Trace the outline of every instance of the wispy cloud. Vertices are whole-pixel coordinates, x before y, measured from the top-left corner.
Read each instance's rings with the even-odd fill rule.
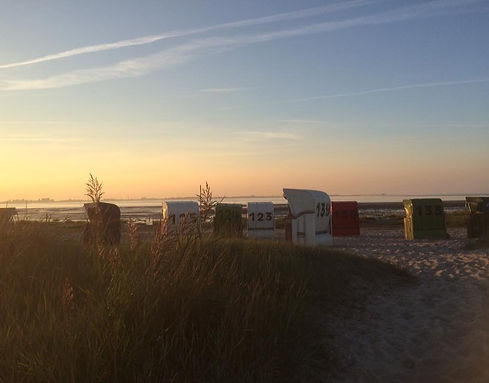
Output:
[[[301,138],[294,133],[283,131],[244,131],[242,132],[236,132],[237,136],[246,141],[258,141],[278,139],[287,140],[298,140]]]
[[[3,125],[56,125],[60,124],[62,125],[78,123],[77,121],[63,120],[0,120],[0,126]]]
[[[36,143],[45,143],[62,144],[77,143],[84,140],[82,138],[76,137],[54,137],[50,136],[28,135],[19,135],[15,136],[9,136],[1,138],[0,141],[9,142],[13,142]]]
[[[360,91],[325,95],[311,97],[294,100],[294,102],[300,102],[317,100],[333,98],[337,98],[359,96],[373,94],[378,93],[391,92],[414,89],[423,88],[429,88],[442,87],[463,85],[470,84],[487,83],[489,82],[489,78],[479,78],[481,79],[459,80],[453,81],[433,82],[423,83],[409,84],[400,86],[369,89]]]
[[[323,125],[329,123],[328,121],[323,120],[303,119],[287,119],[285,120],[280,120],[278,121],[286,124],[303,125]]]
[[[229,105],[231,106],[227,106],[219,108],[218,110],[221,111],[225,112],[229,111],[233,111],[245,109],[248,107],[245,105]]]
[[[214,31],[258,25],[309,17],[349,9],[374,3],[374,1],[360,0],[351,0],[325,6],[310,8],[289,12],[276,14],[268,16],[225,23],[206,27],[191,29],[170,31],[159,34],[132,39],[123,40],[116,42],[92,45],[76,48],[23,61],[0,65],[0,69],[5,69],[29,65],[81,55],[141,45],[145,45],[167,39],[194,35]]]
[[[190,54],[198,48],[195,44],[186,44],[175,48],[171,48],[156,54],[140,58],[122,61],[110,66],[92,68],[73,71],[40,79],[14,80],[4,80],[4,84],[0,85],[0,89],[7,90],[47,89],[63,87],[109,80],[142,76],[155,70],[159,70],[172,67],[189,59],[193,56]]]
[[[78,70],[40,79],[4,80],[0,86],[0,90],[20,90],[57,88],[100,81],[141,76],[157,70],[166,69],[182,63],[201,55],[224,50],[233,49],[247,45],[268,42],[274,40],[333,31],[364,26],[386,24],[415,18],[432,16],[448,10],[454,8],[458,11],[465,11],[459,7],[471,3],[477,2],[481,0],[448,0],[442,1],[438,0],[427,3],[400,8],[372,15],[359,17],[338,21],[333,21],[311,24],[295,28],[278,30],[260,34],[239,35],[226,37],[213,37],[195,40],[172,48],[167,49],[155,54],[130,60],[126,60],[109,66]]]
[[[210,88],[200,89],[200,92],[209,93],[232,93],[244,91],[249,89],[248,88],[236,87],[234,88]]]

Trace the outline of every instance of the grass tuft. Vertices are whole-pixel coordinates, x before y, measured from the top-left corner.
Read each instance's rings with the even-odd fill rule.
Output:
[[[98,181],[97,177],[94,177],[90,172],[89,174],[89,179],[87,183],[86,184],[86,193],[85,195],[89,197],[93,203],[97,204],[100,203],[102,196],[104,193],[102,190],[102,183]]]

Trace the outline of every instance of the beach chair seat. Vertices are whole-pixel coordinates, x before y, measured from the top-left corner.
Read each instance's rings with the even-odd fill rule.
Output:
[[[290,235],[293,243],[304,244],[313,246],[316,245],[332,245],[333,241],[332,235],[331,218],[331,201],[329,195],[321,191],[301,189],[292,189],[284,188],[283,191],[284,198],[288,200],[290,213],[289,216],[291,224]]]
[[[162,214],[163,220],[166,220],[167,229],[171,232],[185,231],[194,229],[196,230],[200,230],[200,215],[199,204],[194,201],[164,201],[162,204]]]
[[[466,197],[466,207],[469,213],[467,220],[467,234],[468,238],[489,237],[489,197]]]
[[[359,213],[357,201],[331,201],[332,227],[332,236],[358,236],[360,232]]]
[[[243,221],[242,214],[243,208],[241,204],[218,203],[215,210],[214,225],[214,234],[221,237],[236,238],[241,238],[243,235]]]
[[[446,229],[445,216],[442,199],[437,198],[432,198],[428,199],[408,199],[403,201],[406,214],[404,221],[405,238],[408,240],[419,239],[447,239],[449,236]]]
[[[248,238],[273,238],[274,236],[275,219],[274,212],[274,204],[271,202],[249,202],[247,205],[247,232]]]
[[[84,243],[92,243],[97,239],[101,240],[102,244],[110,246],[115,246],[120,244],[121,234],[121,216],[120,209],[117,205],[103,202],[97,203],[87,203],[83,205],[88,217],[88,221],[84,233]]]

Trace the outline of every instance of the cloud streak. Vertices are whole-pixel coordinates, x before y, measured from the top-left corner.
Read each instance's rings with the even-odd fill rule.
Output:
[[[108,66],[77,70],[40,79],[5,80],[0,85],[0,90],[24,90],[57,88],[101,81],[142,76],[157,70],[167,69],[186,62],[201,55],[233,49],[247,45],[269,42],[275,40],[334,31],[364,26],[380,25],[417,18],[438,15],[452,8],[481,0],[456,0],[442,1],[438,0],[414,6],[400,8],[376,14],[337,21],[332,21],[305,25],[300,27],[277,30],[260,34],[247,34],[225,37],[212,37],[194,40],[162,51],[156,54],[119,62]]]
[[[13,136],[1,138],[0,141],[11,142],[37,143],[59,143],[63,144],[76,143],[83,141],[83,138],[73,137],[59,137],[43,136],[23,135],[18,136]]]
[[[44,125],[48,124],[49,125],[61,124],[63,125],[76,123],[78,122],[67,120],[0,120],[0,125],[40,125],[40,124]]]
[[[244,91],[248,89],[249,88],[235,87],[233,88],[210,88],[200,89],[200,92],[207,93],[225,94],[226,93],[234,93]]]
[[[245,141],[258,141],[279,139],[286,140],[297,140],[301,138],[295,134],[290,132],[280,131],[244,131],[235,133]]]
[[[129,47],[150,44],[159,41],[172,38],[188,36],[227,29],[238,28],[271,23],[310,17],[372,4],[374,1],[360,0],[351,0],[325,6],[310,8],[262,17],[231,22],[206,27],[184,30],[176,30],[148,36],[132,39],[122,40],[117,42],[91,45],[64,51],[39,57],[33,59],[0,65],[0,69],[12,68],[52,61],[75,56]]]
[[[3,86],[0,84],[0,89],[7,90],[25,90],[46,89],[59,88],[114,79],[137,77],[144,75],[153,71],[169,68],[188,60],[192,57],[191,53],[197,48],[194,44],[188,44],[169,49],[153,55],[135,59],[122,61],[110,66],[78,70],[48,77],[47,78],[27,80],[5,80]]]
[[[390,87],[377,88],[354,92],[332,94],[299,99],[293,102],[301,102],[310,101],[333,98],[352,97],[356,96],[360,96],[378,93],[391,92],[414,89],[425,88],[431,88],[453,86],[472,84],[487,83],[489,82],[489,78],[479,78],[481,79],[460,80],[450,81],[409,84],[400,86]]]

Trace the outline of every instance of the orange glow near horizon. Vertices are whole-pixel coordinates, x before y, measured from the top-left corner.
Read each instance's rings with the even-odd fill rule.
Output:
[[[61,146],[34,146],[24,151],[14,145],[1,152],[1,169],[4,181],[0,193],[0,200],[52,198],[56,200],[67,199],[83,199],[89,171],[104,183],[105,198],[176,197],[187,197],[197,194],[199,185],[208,181],[216,195],[222,196],[251,195],[282,195],[282,187],[309,188],[323,190],[331,194],[380,194],[465,193],[456,186],[472,182],[473,188],[484,187],[482,180],[479,185],[474,183],[473,173],[483,172],[485,164],[481,163],[469,172],[455,160],[442,165],[424,158],[413,159],[399,151],[396,157],[389,152],[368,158],[365,153],[373,153],[381,147],[374,145],[344,156],[341,150],[325,153],[315,150],[309,151],[308,156],[301,156],[306,149],[298,148],[282,158],[275,155],[228,153],[197,151],[160,153],[152,151],[146,154],[98,151],[78,151]]]

